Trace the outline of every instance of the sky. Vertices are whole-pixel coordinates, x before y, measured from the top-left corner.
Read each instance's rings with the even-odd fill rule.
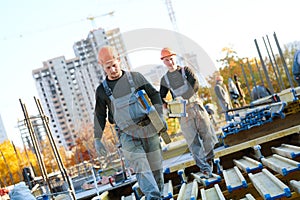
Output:
[[[75,58],[72,46],[77,41],[86,38],[90,30],[101,27],[107,30],[119,27],[122,33],[147,28],[175,30],[170,20],[165,0],[41,0],[2,0],[0,10],[0,53],[1,57],[0,88],[2,94],[0,100],[0,112],[8,137],[18,146],[22,146],[20,135],[17,125],[18,120],[24,119],[19,99],[27,106],[29,114],[35,115],[38,113],[34,102],[34,96],[39,99],[32,74],[32,70],[43,67],[43,62],[56,57],[63,56],[67,59]],[[299,1],[293,0],[209,0],[173,0],[172,3],[179,33],[193,41],[201,47],[211,59],[217,70],[218,64],[216,60],[222,58],[222,47],[232,47],[237,53],[239,57],[249,57],[258,56],[254,41],[256,38],[262,50],[263,46],[262,37],[269,36],[273,49],[277,49],[274,42],[273,33],[275,32],[281,46],[290,42],[298,41],[300,36],[299,21]],[[133,64],[137,65],[141,62],[151,62],[144,59],[158,59],[159,52],[155,51],[156,55],[138,55],[139,59],[134,60]],[[89,16],[95,16],[94,21],[88,20]],[[112,16],[106,14],[115,11]]]

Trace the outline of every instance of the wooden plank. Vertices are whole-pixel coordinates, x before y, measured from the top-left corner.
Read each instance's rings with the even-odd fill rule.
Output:
[[[246,156],[242,156],[244,157],[240,159],[233,159],[234,164],[240,169],[247,173],[249,173],[263,168],[262,164],[259,162],[249,157]]]
[[[293,172],[294,171],[300,170],[300,163],[295,161],[281,156],[276,154],[271,155],[271,156],[264,158],[261,159],[262,163],[269,168],[282,175],[285,176],[289,173]]]
[[[204,200],[212,200],[210,199],[219,200],[225,200],[225,198],[218,184],[215,184],[213,188],[207,189],[206,190],[203,188],[200,190],[201,194],[201,199]]]
[[[292,188],[296,193],[300,194],[300,181],[292,180],[291,179],[290,184]]]
[[[300,147],[292,145],[282,144],[280,145],[282,146],[277,147],[273,147],[271,148],[272,152],[276,153],[277,154],[282,155],[282,156],[294,159],[296,157],[300,156]]]
[[[233,192],[231,191],[236,190],[242,188],[247,188],[247,186],[248,186],[246,181],[242,174],[236,166],[234,168],[228,169],[223,171],[223,175],[225,180],[226,186],[229,192]]]
[[[166,145],[162,150],[163,150],[162,155],[164,160],[166,160],[186,153],[190,151],[189,150],[186,142],[185,139],[180,140],[175,142],[172,142]]]
[[[167,168],[166,167],[165,173],[171,173],[179,170],[183,168],[188,168],[186,167],[194,166],[196,164],[194,160],[190,160],[184,163],[181,163],[171,166]]]
[[[164,194],[164,199],[169,199],[173,198],[173,187],[172,180],[169,180],[168,182],[164,184],[164,189],[163,196]]]
[[[254,139],[238,144],[235,145],[215,152],[215,158],[216,158],[231,154],[232,153],[237,152],[244,149],[248,148],[264,143],[277,139],[300,132],[300,125],[298,125],[279,131],[275,132],[271,134],[267,135]]]
[[[271,173],[266,169],[264,169],[260,172],[255,174],[250,173],[248,174],[251,181],[256,189],[264,199],[275,199],[285,197],[289,197],[291,196],[291,192],[288,186],[286,185],[279,179]]]
[[[196,180],[193,180],[195,181],[185,184],[187,183],[182,184],[182,185],[179,192],[177,199],[178,200],[186,200],[191,199],[189,200],[195,199],[193,200],[197,199],[198,195],[198,184]]]
[[[239,199],[242,200],[255,200],[255,199],[251,194],[247,194],[246,193],[245,198]]]

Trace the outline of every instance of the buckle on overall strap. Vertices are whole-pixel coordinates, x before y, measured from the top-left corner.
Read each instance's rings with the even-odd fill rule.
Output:
[[[137,124],[138,126],[142,126],[143,127],[148,125],[152,122],[150,120],[147,116],[139,122]]]

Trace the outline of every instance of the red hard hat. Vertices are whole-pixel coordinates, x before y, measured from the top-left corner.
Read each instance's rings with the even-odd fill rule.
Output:
[[[176,53],[169,48],[165,47],[167,48],[163,48],[161,52],[161,60],[166,57],[174,55],[176,55]]]

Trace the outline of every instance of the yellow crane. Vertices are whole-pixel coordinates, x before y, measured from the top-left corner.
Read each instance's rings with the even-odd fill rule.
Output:
[[[95,17],[96,18],[107,16],[113,16],[115,11],[110,11],[112,12],[105,13],[97,16],[93,16],[91,15],[86,18],[86,19],[91,21],[92,25],[93,28],[97,28],[95,21]]]

